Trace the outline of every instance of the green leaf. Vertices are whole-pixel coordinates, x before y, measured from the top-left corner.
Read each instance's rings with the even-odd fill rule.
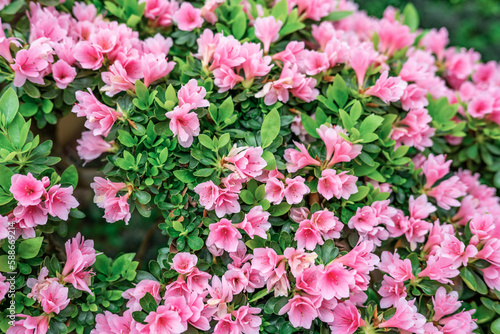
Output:
[[[214,148],[213,140],[208,136],[204,134],[200,134],[198,137],[198,139],[200,143],[201,144],[207,148],[215,151],[215,146]]]
[[[320,138],[316,130],[317,128],[317,124],[315,120],[313,119],[308,115],[304,113],[301,113],[301,120],[305,130],[307,131],[307,133],[315,138]]]
[[[217,147],[219,149],[223,147],[229,143],[230,141],[230,134],[228,133],[224,133],[223,135],[219,137],[219,141]]]
[[[148,292],[139,300],[140,305],[145,312],[148,313],[155,312],[158,306],[158,305],[154,297]]]
[[[262,148],[268,147],[274,140],[278,136],[280,129],[280,116],[276,108],[268,113],[264,118],[261,129],[261,142]]]
[[[361,115],[363,111],[361,104],[357,99],[352,106],[350,110],[350,116],[353,122],[356,122],[359,118]]]
[[[242,11],[240,11],[236,16],[231,25],[231,29],[235,38],[239,40],[243,37],[246,31],[247,25],[247,15]]]
[[[343,109],[339,109],[340,117],[343,125],[346,130],[348,130],[354,127],[355,124],[347,112],[346,113]]]
[[[268,170],[274,170],[276,167],[276,162],[274,154],[268,151],[264,151],[262,155],[262,158],[265,160],[267,164],[265,168],[263,169]]]
[[[490,328],[493,334],[500,334],[500,318],[498,318],[492,323]]]
[[[282,0],[276,4],[273,8],[271,12],[271,14],[277,20],[279,20],[284,23],[287,18],[288,14],[288,5],[287,0]]]
[[[17,95],[13,89],[9,88],[2,96],[0,99],[0,114],[1,112],[0,120],[5,116],[5,121],[4,125],[7,126],[12,122],[18,111],[19,107],[19,101]]]
[[[188,236],[187,239],[188,246],[189,246],[192,250],[197,251],[204,247],[203,246],[204,244],[203,239],[197,236]]]
[[[333,99],[339,108],[343,108],[347,102],[349,94],[349,91],[345,82],[343,78],[338,74],[337,74],[334,79],[333,86]]]
[[[220,106],[218,110],[218,122],[221,123],[231,118],[232,115],[234,111],[234,104],[232,99],[230,95]]]
[[[18,254],[21,258],[26,259],[30,259],[35,257],[38,253],[41,247],[43,241],[43,237],[35,237],[37,238],[28,239],[24,241],[19,245]]]
[[[351,11],[336,11],[332,12],[322,20],[326,21],[338,21],[347,17],[353,14],[353,12]]]
[[[335,259],[339,252],[339,250],[335,245],[335,244],[334,240],[329,240],[325,241],[324,245],[321,246],[322,251],[321,251],[323,263],[326,265]]]
[[[124,146],[129,147],[134,147],[137,143],[136,141],[129,132],[122,130],[118,130],[118,139]]]
[[[282,37],[304,28],[305,24],[301,22],[299,18],[298,17],[298,10],[299,9],[295,8],[290,13],[287,18],[286,23],[281,29],[279,33]]]
[[[147,204],[149,203],[151,199],[151,195],[147,192],[143,191],[135,191],[134,193],[138,201],[142,204]]]
[[[60,183],[64,184],[68,184],[74,187],[72,189],[76,189],[78,182],[78,172],[75,166],[71,164],[61,175],[61,179]]]
[[[173,173],[176,178],[185,183],[191,183],[195,181],[195,177],[193,175],[191,171],[184,169],[180,170],[175,170]]]
[[[374,114],[372,114],[367,117],[362,122],[359,130],[362,138],[367,135],[372,133],[381,125],[384,120],[385,119],[381,117]]]
[[[19,111],[23,117],[30,117],[34,115],[38,112],[38,105],[34,103],[22,103],[24,104],[20,105]]]
[[[405,7],[403,11],[404,21],[403,23],[409,27],[410,27],[411,31],[414,32],[418,29],[419,25],[419,17],[418,13],[416,9],[412,3],[408,3]]]
[[[251,205],[254,203],[255,199],[255,198],[251,191],[245,189],[240,192],[240,197],[243,201],[245,203],[249,205]]]
[[[270,210],[269,211],[273,217],[277,217],[281,216],[285,214],[290,210],[291,206],[291,205],[286,202],[279,203],[281,204],[271,206]]]
[[[14,174],[9,168],[4,165],[0,165],[0,187],[4,189],[6,191],[10,193],[11,181],[11,179]]]
[[[467,267],[463,267],[461,271],[460,272],[460,276],[461,276],[463,280],[470,289],[474,291],[477,291],[477,284],[473,274],[472,273]]]
[[[357,202],[365,198],[369,192],[370,188],[366,186],[360,186],[356,189],[358,190],[357,193],[352,194],[349,198],[349,201]]]

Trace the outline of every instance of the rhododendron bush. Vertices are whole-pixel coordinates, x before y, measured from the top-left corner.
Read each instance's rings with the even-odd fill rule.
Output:
[[[0,252],[0,330],[9,333],[281,333],[500,333],[500,156],[500,70],[496,62],[482,63],[478,52],[448,46],[447,30],[418,30],[418,16],[411,4],[402,12],[388,7],[382,19],[369,17],[348,0],[227,0],[187,1],[167,0],[53,1],[0,0]],[[80,188],[91,188],[102,219],[98,224],[125,222],[122,228],[138,232],[144,219],[162,239],[157,256],[145,264],[133,253],[122,253],[112,258],[93,236],[68,231],[81,231],[85,215]],[[81,162],[67,167],[51,152],[53,132],[42,131],[70,114],[86,121],[76,148]],[[77,177],[88,169],[88,164],[101,167],[89,186]]]

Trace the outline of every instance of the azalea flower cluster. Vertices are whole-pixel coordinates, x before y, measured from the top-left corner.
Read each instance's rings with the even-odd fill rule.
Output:
[[[0,216],[0,240],[4,240],[10,235],[9,230],[12,225],[14,228],[14,235],[16,239],[20,237],[26,239],[35,237],[35,227],[47,224],[49,217],[66,221],[72,208],[76,208],[79,204],[73,194],[73,187],[62,187],[58,184],[52,185],[49,177],[44,177],[40,180],[36,179],[30,172],[26,175],[18,174],[12,175],[11,182],[10,191],[17,202],[17,206],[7,216]]]
[[[20,115],[0,103],[0,126],[14,153],[0,152],[3,169],[13,172],[8,190],[0,183],[0,200],[13,198],[0,206],[0,246],[8,246],[10,226],[15,226],[15,250],[34,248],[37,254],[20,253],[16,298],[27,301],[6,333],[58,331],[62,327],[79,332],[132,334],[202,332],[245,334],[303,331],[350,334],[395,331],[403,333],[472,333],[489,330],[496,318],[500,287],[500,202],[491,174],[498,172],[495,156],[500,120],[499,70],[496,62],[482,63],[476,51],[449,47],[447,30],[419,31],[411,7],[403,12],[388,7],[382,19],[371,18],[348,0],[223,1],[131,0],[118,9],[113,2],[61,4],[52,7],[30,2],[26,8],[30,30],[24,43],[12,19],[13,29],[0,30],[0,74],[21,96]],[[59,184],[51,167],[39,167],[46,160],[22,156],[40,149],[15,143],[24,128],[20,121],[31,105],[39,106],[48,115],[47,104],[86,120],[76,149],[83,169],[87,163],[102,167],[100,176],[92,175],[93,203],[101,210],[107,223],[125,222],[125,229],[138,229],[139,214],[165,238],[161,245],[149,245],[148,232],[135,262],[132,252],[111,259],[95,250],[93,242],[78,235],[59,248],[49,220],[65,221],[79,204],[73,194],[74,176]],[[0,303],[12,288],[6,276],[0,275]],[[162,247],[156,256],[144,258],[144,249]]]

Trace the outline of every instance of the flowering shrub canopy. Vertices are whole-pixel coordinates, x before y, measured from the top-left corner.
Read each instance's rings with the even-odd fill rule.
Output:
[[[477,52],[448,46],[447,30],[418,30],[418,16],[411,5],[401,13],[389,7],[381,20],[369,17],[348,0],[209,0],[205,1],[145,0],[75,2],[0,0],[2,29],[0,33],[0,229],[0,330],[10,333],[281,333],[476,333],[500,331],[500,204],[497,191],[500,186],[500,71],[496,62],[482,63]],[[95,202],[107,223],[123,221],[133,230],[140,214],[165,237],[156,259],[141,267],[132,252],[111,259],[85,235],[67,236],[68,226],[83,218],[77,197],[78,173],[91,161],[101,161],[101,173],[91,182]],[[77,143],[81,165],[62,169],[59,158],[50,156],[52,142],[35,133],[69,113],[85,119],[85,129]],[[67,239],[63,247],[56,240]]]

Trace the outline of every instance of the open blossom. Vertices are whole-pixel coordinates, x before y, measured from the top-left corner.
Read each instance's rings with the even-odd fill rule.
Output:
[[[10,287],[10,283],[8,282],[6,282],[6,277],[1,274],[0,275],[0,303],[4,299]]]
[[[406,289],[403,281],[397,281],[393,278],[389,276],[385,275],[384,276],[381,287],[377,292],[383,297],[380,301],[380,305],[382,308],[386,308],[390,307],[395,306],[397,302],[400,298],[404,298],[407,296]]]
[[[135,287],[127,290],[122,293],[122,297],[125,299],[128,299],[126,306],[133,311],[138,311],[142,309],[140,303],[140,299],[146,295],[146,293],[150,293],[157,302],[161,301],[160,295],[160,291],[161,287],[159,283],[155,281],[146,279],[140,281]]]
[[[85,125],[88,129],[92,131],[95,136],[101,135],[105,137],[108,135],[112,127],[118,118],[123,116],[122,113],[111,108],[98,101],[90,89],[89,92],[79,91],[75,95],[78,102],[72,109],[72,112],[76,113],[78,117],[86,117],[87,119]]]
[[[255,35],[263,44],[264,49],[265,53],[269,53],[270,44],[278,40],[279,36],[279,32],[283,24],[280,20],[277,20],[272,16],[262,18],[262,17],[257,18],[254,22],[255,31]]]
[[[45,188],[42,182],[33,177],[33,176],[30,172],[26,175],[16,174],[12,176],[11,180],[11,184],[10,191],[19,204],[25,206],[36,205],[40,203],[42,199],[42,195],[46,194]]]
[[[265,190],[265,199],[274,204],[278,204],[282,202],[284,197],[285,186],[283,182],[277,178],[273,177],[271,177],[266,181]]]
[[[414,109],[410,110],[404,119],[397,124],[392,133],[392,139],[396,140],[398,146],[402,144],[407,146],[414,147],[422,151],[427,147],[432,147],[432,138],[437,130],[429,126],[432,120],[427,110],[422,108],[423,109]]]
[[[198,184],[193,190],[200,196],[199,203],[208,210],[213,210],[217,199],[219,196],[219,187],[217,186],[211,180],[203,183]]]
[[[191,31],[197,28],[201,28],[204,21],[201,15],[201,10],[197,8],[193,7],[193,5],[187,2],[183,2],[179,10],[175,12],[173,16],[173,20],[177,25],[180,30],[185,31]]]
[[[357,177],[346,174],[349,172],[345,171],[338,173],[337,175],[337,171],[332,169],[323,170],[321,177],[318,181],[318,192],[324,197],[328,200],[334,197],[338,199],[342,198],[347,199],[353,194],[357,193],[357,189],[356,185]]]
[[[104,205],[105,212],[104,217],[108,223],[112,223],[123,220],[127,225],[131,217],[128,201],[129,194],[128,193],[124,195],[117,197],[109,198],[105,200]]]
[[[181,146],[185,147],[189,147],[192,145],[194,136],[198,136],[200,131],[200,125],[197,114],[193,112],[190,112],[191,108],[189,104],[185,104],[180,107],[175,107],[173,111],[167,112],[166,115],[170,120],[169,128],[174,134],[177,138]]]
[[[93,265],[96,260],[96,254],[92,240],[85,240],[79,232],[76,237],[66,242],[65,247],[67,259],[66,263],[62,271],[63,281],[72,284],[77,289],[92,293],[89,287],[92,271],[90,267]]]
[[[52,216],[57,217],[61,219],[67,221],[69,213],[71,209],[76,208],[79,204],[73,195],[73,187],[61,188],[61,185],[53,185],[47,193],[47,198],[45,202],[48,212]]]
[[[334,263],[329,264],[322,269],[319,279],[319,286],[323,297],[328,300],[335,298],[340,299],[349,297],[350,290],[355,283],[354,274],[346,268],[341,264],[337,262],[332,262]]]
[[[44,80],[43,78],[53,60],[53,55],[52,57],[53,50],[49,43],[49,38],[42,37],[32,42],[29,49],[22,49],[17,52],[14,60],[14,64],[10,65],[15,74],[13,83],[17,87],[22,87],[27,80],[37,84],[44,85]]]
[[[147,88],[154,82],[166,76],[171,72],[175,65],[175,62],[166,60],[167,59],[164,53],[157,54],[148,53],[143,55],[141,59],[142,68],[142,75],[144,78],[144,84]]]
[[[271,228],[271,224],[267,221],[270,216],[270,213],[263,211],[262,206],[255,206],[246,214],[243,221],[235,226],[239,228],[244,230],[252,240],[255,236],[259,236],[265,240],[267,237],[266,232]]]
[[[179,90],[177,95],[179,102],[179,106],[181,107],[185,104],[189,104],[193,110],[194,109],[205,107],[209,107],[210,103],[205,99],[206,93],[206,89],[202,86],[198,86],[196,79],[191,79],[187,84],[182,86]]]
[[[340,303],[335,307],[333,311],[334,317],[334,321],[330,324],[330,328],[333,334],[353,334],[360,327],[365,326],[365,321],[362,319],[358,309],[353,303],[348,300],[347,301]]]
[[[208,247],[214,245],[228,252],[233,252],[237,251],[238,244],[238,240],[242,238],[242,236],[235,226],[234,228],[231,221],[226,219],[222,219],[222,220],[209,226],[210,232],[206,242]]]
[[[53,281],[48,287],[40,292],[41,305],[45,313],[54,313],[58,314],[69,304],[70,300],[68,297],[68,288],[63,286],[58,281]]]
[[[426,187],[430,188],[434,183],[442,178],[449,173],[450,167],[452,160],[445,161],[447,156],[443,155],[439,155],[435,156],[433,154],[429,154],[428,158],[426,159],[421,167],[422,171],[426,178]]]
[[[286,186],[283,194],[288,204],[296,204],[300,203],[305,195],[310,193],[310,189],[305,183],[305,179],[299,175],[294,178],[289,178],[285,180]]]
[[[318,315],[316,308],[314,304],[309,298],[300,296],[301,295],[296,295],[291,299],[290,299],[286,305],[280,310],[278,314],[281,315],[287,313],[291,324],[295,327],[302,327],[308,329],[311,327],[313,321]]]
[[[435,296],[432,299],[433,304],[434,308],[434,315],[433,320],[438,321],[445,316],[452,314],[459,309],[462,303],[458,300],[459,296],[457,292],[453,291],[447,294],[445,287],[440,287],[436,292]]]
[[[24,315],[18,315],[21,319],[13,322],[12,326],[8,328],[6,334],[30,333],[43,334],[47,333],[49,327],[49,323],[50,317],[47,315],[43,314],[35,317]]]
[[[104,140],[102,136],[97,136],[93,135],[92,131],[84,131],[81,138],[77,140],[78,145],[77,150],[78,155],[81,159],[85,160],[85,163],[89,162],[96,159],[101,155],[106,152],[108,152],[112,149],[112,145]]]
[[[156,311],[152,312],[146,317],[144,321],[147,324],[137,324],[138,333],[144,334],[151,333],[162,333],[181,334],[187,330],[187,324],[183,322],[178,312],[170,309],[166,306],[160,304]]]
[[[384,71],[376,82],[375,85],[369,88],[365,92],[365,94],[371,96],[375,96],[379,98],[388,105],[391,102],[395,102],[399,100],[403,94],[408,84],[399,77],[388,77],[388,71]]]
[[[347,135],[347,132],[341,126],[330,126],[322,125],[316,130],[326,147],[326,160],[329,161],[327,166],[331,167],[340,162],[348,162],[357,157],[361,152],[363,146],[358,144],[354,145],[340,136],[339,134]]]
[[[417,35],[411,32],[410,28],[406,25],[404,25],[398,21],[391,21],[386,19],[382,19],[379,26],[378,30],[379,40],[379,50],[391,56],[396,51],[412,45]]]
[[[284,157],[287,162],[287,170],[292,173],[293,173],[307,166],[320,166],[320,162],[317,160],[312,158],[304,145],[300,143],[294,142],[299,151],[292,149],[286,149]]]
[[[59,60],[52,65],[52,73],[57,86],[60,89],[65,89],[75,78],[77,74],[76,69],[68,64],[63,60]]]
[[[254,178],[262,174],[263,168],[267,165],[266,161],[262,158],[263,150],[261,147],[236,147],[236,143],[224,159],[225,161],[231,163],[226,165],[226,167],[235,172],[239,178],[246,179],[247,177]]]
[[[119,191],[123,190],[128,186],[122,182],[112,182],[108,179],[106,179],[99,177],[95,177],[94,182],[90,185],[93,190],[95,195],[94,197],[94,201],[99,207],[103,208],[107,200],[108,200],[116,196]]]
[[[172,260],[173,264],[173,269],[177,271],[178,273],[183,274],[187,274],[191,272],[195,269],[198,259],[195,255],[187,253],[177,253]]]
[[[396,328],[407,331],[412,332],[420,332],[426,321],[426,317],[419,313],[418,314],[417,307],[413,304],[415,304],[415,299],[409,301],[404,298],[400,298],[396,303],[395,307],[397,312],[389,319],[379,324],[379,328]]]

